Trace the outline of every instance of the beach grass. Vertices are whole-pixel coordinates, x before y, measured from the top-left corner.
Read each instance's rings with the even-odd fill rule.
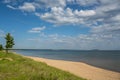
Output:
[[[60,70],[56,68],[49,66],[45,63],[41,62],[37,62],[33,60],[22,56],[14,53],[10,53],[6,54],[5,52],[0,51],[0,80],[87,80],[82,78],[81,78],[74,75],[68,72]]]

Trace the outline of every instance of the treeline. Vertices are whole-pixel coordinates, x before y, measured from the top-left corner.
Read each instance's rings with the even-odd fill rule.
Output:
[[[8,49],[12,48],[14,46],[12,45],[16,45],[14,43],[14,39],[11,35],[10,33],[7,33],[5,37],[6,42],[5,47],[6,53],[8,53]],[[3,45],[1,43],[0,46],[0,51],[4,49]]]

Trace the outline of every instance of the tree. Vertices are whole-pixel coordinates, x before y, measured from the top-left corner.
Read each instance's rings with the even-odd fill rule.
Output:
[[[6,46],[5,44],[6,49],[6,53],[8,53],[8,49],[13,47],[14,43],[14,38],[9,34],[11,33],[7,33],[5,38],[6,40]]]
[[[3,47],[1,43],[0,46],[0,51],[3,50]]]

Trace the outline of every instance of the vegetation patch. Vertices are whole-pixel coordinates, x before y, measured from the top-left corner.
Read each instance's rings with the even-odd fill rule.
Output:
[[[6,54],[6,53],[1,51],[0,54],[0,80],[85,80],[85,79],[78,77],[68,72],[63,71],[49,66],[46,64],[41,62],[37,62],[31,59],[27,58],[24,57],[17,54],[10,53]]]

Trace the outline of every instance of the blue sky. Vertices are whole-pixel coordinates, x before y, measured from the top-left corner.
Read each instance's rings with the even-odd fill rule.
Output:
[[[119,44],[120,38],[120,9],[119,4],[120,6],[120,1],[118,0],[111,1],[109,0],[1,0],[0,3],[0,43],[4,45],[5,43],[4,37],[7,32],[11,33],[15,40],[15,44],[14,48],[37,49],[73,49],[86,50],[92,49],[113,50],[120,50],[120,42]]]

